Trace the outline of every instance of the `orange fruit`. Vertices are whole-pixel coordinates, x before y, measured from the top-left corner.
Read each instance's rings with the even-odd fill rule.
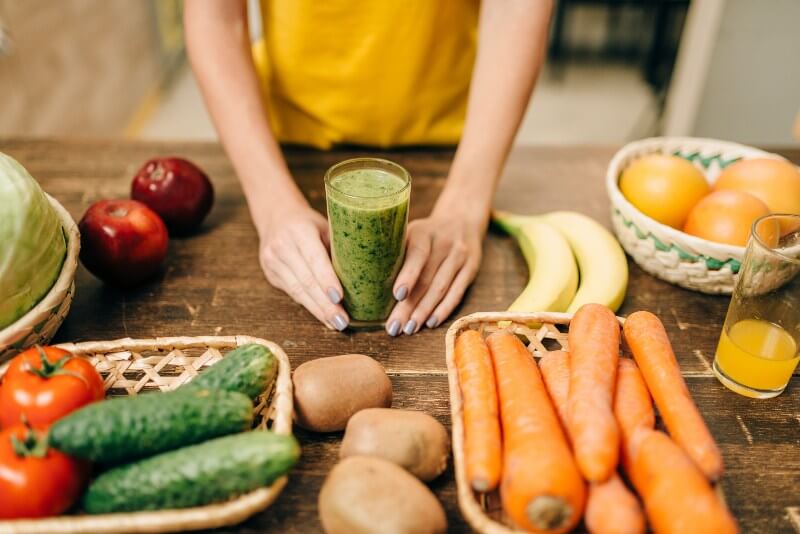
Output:
[[[691,210],[683,230],[686,233],[715,242],[739,246],[745,246],[749,238],[753,222],[759,217],[766,215],[770,213],[767,205],[753,195],[739,191],[715,191],[704,198]],[[765,241],[770,242],[776,236],[766,235],[760,235]],[[777,232],[777,228],[773,228],[771,232]]]
[[[800,214],[800,173],[794,165],[784,160],[761,158],[741,160],[725,168],[720,174],[713,188],[715,191],[728,190],[734,190],[746,192],[758,198],[765,203],[772,213],[781,213]],[[784,231],[791,230],[784,225],[791,223],[787,222],[782,225]]]
[[[676,156],[651,154],[634,161],[622,172],[619,183],[620,191],[640,211],[659,222],[679,229],[683,227],[690,211],[709,191],[709,186],[703,174],[688,161]]]
[[[769,218],[755,225],[753,230],[759,237],[763,245],[769,248],[778,248],[782,234],[781,229],[781,223],[785,222],[775,218]]]

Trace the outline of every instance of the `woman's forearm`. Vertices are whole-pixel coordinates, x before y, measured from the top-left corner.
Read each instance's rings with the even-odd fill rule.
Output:
[[[473,73],[464,129],[450,172],[446,187],[437,203],[437,209],[444,211],[458,205],[464,206],[477,216],[488,217],[493,195],[506,158],[524,114],[543,60],[552,2],[548,0],[483,0],[480,14],[477,55]],[[466,207],[464,199],[470,199]]]
[[[217,130],[242,184],[256,227],[260,232],[277,214],[276,209],[290,209],[307,203],[291,177],[280,149],[270,128],[251,56],[245,1],[225,0],[186,0],[184,14],[188,54],[196,77]],[[261,203],[270,198],[280,198],[281,202],[272,204],[270,210],[258,209]]]

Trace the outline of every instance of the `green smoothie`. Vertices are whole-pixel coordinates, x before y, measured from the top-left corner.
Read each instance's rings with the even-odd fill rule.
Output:
[[[331,231],[332,258],[334,269],[344,289],[344,306],[353,320],[366,322],[381,321],[387,317],[394,303],[392,287],[403,260],[410,190],[410,179],[403,168],[384,160],[358,159],[344,162],[332,168],[326,176],[327,208]]]

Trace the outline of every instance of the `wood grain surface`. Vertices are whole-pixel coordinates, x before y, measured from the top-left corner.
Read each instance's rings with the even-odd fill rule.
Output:
[[[424,410],[449,426],[448,392],[444,356],[444,333],[453,318],[437,329],[392,339],[382,332],[337,333],[321,327],[311,315],[265,281],[257,260],[257,239],[240,189],[227,158],[216,144],[0,140],[0,150],[17,158],[78,220],[89,203],[102,198],[127,196],[132,175],[145,160],[156,155],[180,155],[193,160],[207,171],[215,184],[217,201],[200,234],[172,241],[163,277],[126,293],[106,287],[80,267],[73,309],[57,336],[57,341],[79,341],[132,336],[245,334],[273,340],[285,348],[293,367],[315,358],[355,352],[368,354],[385,366],[393,381],[396,407]],[[632,264],[628,294],[620,315],[644,308],[658,314],[666,325],[692,393],[723,451],[727,469],[722,483],[730,505],[745,532],[800,532],[800,381],[795,376],[784,394],[772,400],[752,400],[730,393],[712,376],[710,365],[729,299],[697,294],[654,279]],[[581,211],[609,226],[609,207],[602,180],[614,147],[537,147],[516,150],[510,158],[494,206],[524,214],[566,209]],[[327,472],[337,460],[341,434],[317,435],[297,430],[304,454],[282,495],[272,507],[231,532],[320,532],[316,509],[317,494]],[[389,152],[342,150],[325,153],[289,147],[286,152],[294,176],[314,207],[324,212],[323,173],[331,164],[349,157],[368,154],[388,157],[406,167],[413,176],[411,218],[423,216],[430,210],[444,182],[453,151],[446,149],[411,149]],[[484,259],[479,275],[453,317],[472,312],[506,309],[524,285],[528,275],[521,254],[509,238],[491,230],[484,244]],[[451,466],[431,487],[445,506],[452,532],[469,531],[457,507]],[[795,162],[800,161],[800,150],[782,151]],[[254,209],[271,210],[270,199]]]

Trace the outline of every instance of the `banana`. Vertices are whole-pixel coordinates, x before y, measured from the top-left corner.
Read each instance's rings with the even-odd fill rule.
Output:
[[[605,305],[615,311],[621,306],[625,296],[628,280],[628,266],[624,251],[611,233],[594,220],[580,213],[564,211],[542,214],[541,219],[551,225],[564,235],[572,249],[580,272],[580,287],[566,311],[570,313],[574,312],[584,304],[592,302]]]
[[[551,225],[538,218],[532,217],[522,217],[497,211],[494,215],[495,222],[504,230],[515,238],[527,263],[529,271],[529,280],[523,291],[511,305],[508,311],[564,311],[575,296],[578,285],[578,269],[568,242],[562,234]]]

